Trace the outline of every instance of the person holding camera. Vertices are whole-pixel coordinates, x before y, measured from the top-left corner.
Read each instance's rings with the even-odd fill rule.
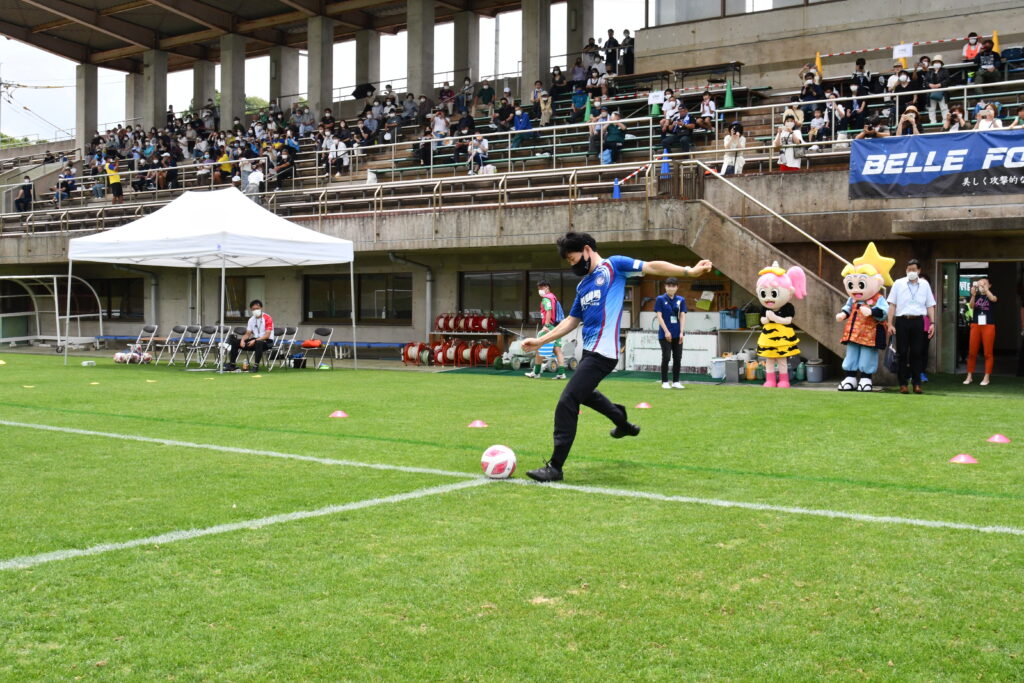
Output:
[[[955,132],[969,129],[968,123],[963,111],[962,105],[956,104],[950,107],[949,111],[946,115],[944,120],[943,127],[943,132]]]
[[[803,155],[803,138],[794,116],[787,116],[783,125],[778,127],[773,143],[773,147],[780,150],[778,162],[781,171],[797,171],[801,169],[800,159]]]
[[[890,137],[890,132],[887,126],[881,123],[877,117],[873,117],[865,123],[862,131],[857,135],[855,139],[877,138]]]
[[[987,104],[978,114],[974,130],[985,130],[998,129],[1002,128],[1002,120],[996,117],[995,105],[991,104]]]
[[[962,384],[968,385],[972,383],[979,348],[983,348],[985,360],[985,373],[980,385],[985,386],[989,385],[994,362],[994,345],[996,330],[994,318],[994,304],[999,300],[992,292],[988,278],[982,277],[972,283],[968,310],[970,323],[969,346],[967,360],[967,376]]]
[[[916,135],[920,134],[920,130],[918,126],[918,111],[916,106],[910,104],[906,109],[897,123],[896,136],[909,135]]]

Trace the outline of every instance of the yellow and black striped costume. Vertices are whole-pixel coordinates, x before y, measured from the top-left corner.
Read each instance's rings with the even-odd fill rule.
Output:
[[[791,325],[785,325],[769,321],[763,327],[762,333],[758,337],[757,356],[767,358],[786,358],[799,355],[800,351],[797,346],[799,342],[794,329]],[[796,313],[792,304],[786,304],[774,313],[780,317],[791,317]],[[762,318],[768,309],[762,308]]]

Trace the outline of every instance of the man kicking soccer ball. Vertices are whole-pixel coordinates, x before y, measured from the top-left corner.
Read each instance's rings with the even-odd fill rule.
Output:
[[[559,481],[563,479],[562,467],[571,449],[576,433],[580,404],[584,405],[604,415],[616,425],[610,434],[614,438],[639,435],[640,427],[628,422],[625,406],[612,402],[597,390],[597,386],[616,367],[619,351],[619,328],[627,277],[640,275],[697,277],[711,271],[713,263],[704,259],[694,267],[679,266],[663,261],[646,262],[623,256],[602,257],[596,252],[597,242],[587,233],[569,232],[557,242],[561,258],[566,260],[575,274],[583,278],[577,288],[577,294],[568,316],[553,329],[538,338],[529,338],[522,341],[522,350],[529,352],[566,335],[582,323],[583,353],[575,372],[564,388],[555,410],[553,455],[545,466],[527,473],[532,479],[542,482]]]

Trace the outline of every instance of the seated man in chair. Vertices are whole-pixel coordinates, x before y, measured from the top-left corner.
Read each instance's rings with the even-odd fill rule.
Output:
[[[256,298],[249,304],[252,314],[247,323],[246,331],[241,338],[232,336],[229,341],[231,347],[229,361],[224,367],[224,371],[233,371],[238,369],[235,363],[241,349],[253,350],[253,363],[250,367],[250,372],[258,372],[264,351],[273,346],[274,341],[273,332],[273,320],[269,314],[264,313],[262,302]]]

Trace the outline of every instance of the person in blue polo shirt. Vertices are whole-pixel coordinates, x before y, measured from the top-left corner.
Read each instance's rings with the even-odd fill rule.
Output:
[[[687,306],[683,297],[677,295],[678,281],[674,276],[664,280],[665,293],[657,297],[654,308],[659,326],[658,333],[662,352],[661,375],[663,389],[681,389],[686,388],[680,382],[680,373],[682,342],[682,333]],[[673,381],[671,385],[668,380],[668,367],[670,356],[672,360],[672,369]]]
[[[598,253],[596,240],[587,233],[568,232],[556,242],[561,255],[581,280],[569,315],[553,329],[539,337],[524,339],[521,344],[523,351],[528,353],[561,338],[582,324],[582,357],[573,376],[566,385],[557,404],[554,419],[554,446],[551,458],[545,466],[528,472],[528,476],[539,482],[561,481],[564,477],[562,470],[575,438],[580,405],[584,405],[607,417],[616,426],[610,431],[613,438],[639,435],[640,427],[629,422],[625,406],[612,402],[597,390],[597,386],[617,366],[621,317],[627,277],[650,275],[662,277],[683,276],[697,277],[711,271],[711,261],[703,260],[693,267],[680,266],[664,261],[644,261],[624,256],[603,257]]]

